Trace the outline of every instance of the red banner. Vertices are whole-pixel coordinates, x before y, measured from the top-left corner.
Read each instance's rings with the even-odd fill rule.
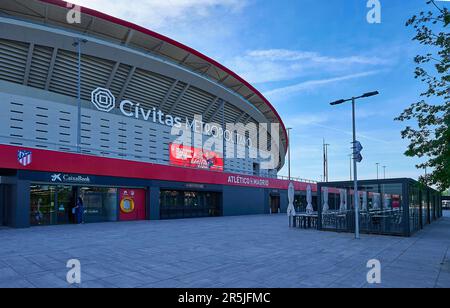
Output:
[[[172,143],[170,146],[170,162],[172,165],[192,168],[205,169],[224,172],[224,166],[223,159],[216,152],[210,151],[204,151],[201,149],[196,148]]]

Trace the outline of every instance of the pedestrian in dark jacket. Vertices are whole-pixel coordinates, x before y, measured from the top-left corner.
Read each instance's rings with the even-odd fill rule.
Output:
[[[78,197],[77,199],[77,203],[75,208],[76,210],[76,220],[77,224],[81,224],[85,222],[83,221],[84,211],[84,206],[83,201],[81,197]]]

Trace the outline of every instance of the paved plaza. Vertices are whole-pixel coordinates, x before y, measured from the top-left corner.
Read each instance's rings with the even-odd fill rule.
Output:
[[[0,229],[0,287],[68,287],[66,280],[66,261],[75,258],[80,260],[82,272],[82,287],[187,287],[191,288],[218,287],[366,287],[367,261],[374,258],[380,260],[382,267],[382,287],[450,287],[450,214],[410,238],[363,235],[362,240],[354,240],[353,235],[288,228],[286,215],[229,217],[164,221],[151,221],[41,227],[20,230],[14,229]]]

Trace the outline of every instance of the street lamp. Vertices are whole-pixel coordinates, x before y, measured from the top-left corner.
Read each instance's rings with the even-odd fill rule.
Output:
[[[383,166],[384,179],[386,179],[386,167],[388,166]]]
[[[352,156],[354,155],[350,154],[347,156],[349,156],[350,164],[349,163],[350,169],[349,167],[350,173],[350,181],[352,181]]]
[[[380,163],[376,163],[377,171],[377,182],[379,179],[379,167]]]
[[[77,48],[78,57],[77,70],[78,70],[77,75],[78,73],[77,80],[77,107],[78,111],[77,120],[78,121],[77,126],[77,152],[81,154],[81,68],[82,64],[81,59],[81,45],[86,43],[88,41],[87,40],[79,38],[77,38],[73,44],[73,46]]]
[[[288,176],[289,182],[291,179],[291,148],[292,142],[290,138],[290,130],[291,132],[292,128],[287,128],[286,131],[287,129],[289,143],[288,150]]]
[[[329,104],[333,106],[345,103],[351,101],[352,103],[352,109],[353,143],[353,152],[354,190],[354,197],[355,219],[355,238],[358,239],[360,238],[359,221],[359,202],[357,176],[357,160],[361,160],[363,157],[356,157],[358,153],[356,136],[356,129],[355,108],[355,104],[356,100],[362,98],[366,98],[380,94],[377,90],[373,92],[369,92],[362,95],[358,97],[353,97],[349,99],[342,99]]]
[[[323,168],[324,178],[324,182],[328,182],[329,181],[328,156],[328,146],[329,148],[330,144],[325,143],[325,138],[323,141]]]

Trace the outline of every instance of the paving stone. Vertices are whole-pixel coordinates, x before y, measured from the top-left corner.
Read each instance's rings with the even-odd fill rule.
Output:
[[[0,287],[55,287],[60,288],[155,287],[193,287],[197,288],[212,287],[286,287],[290,288],[313,287],[450,287],[450,265],[449,261],[450,233],[450,217],[444,218],[408,238],[368,235],[363,235],[360,240],[355,240],[352,234],[324,232],[310,230],[288,229],[286,215],[257,215],[248,216],[117,223],[88,224],[81,226],[59,226],[39,227],[21,230],[9,229],[0,229]],[[81,260],[82,284],[70,286],[65,280],[67,260],[75,258]],[[364,280],[369,269],[365,266],[369,259],[379,259],[382,265],[382,285],[372,286]]]

